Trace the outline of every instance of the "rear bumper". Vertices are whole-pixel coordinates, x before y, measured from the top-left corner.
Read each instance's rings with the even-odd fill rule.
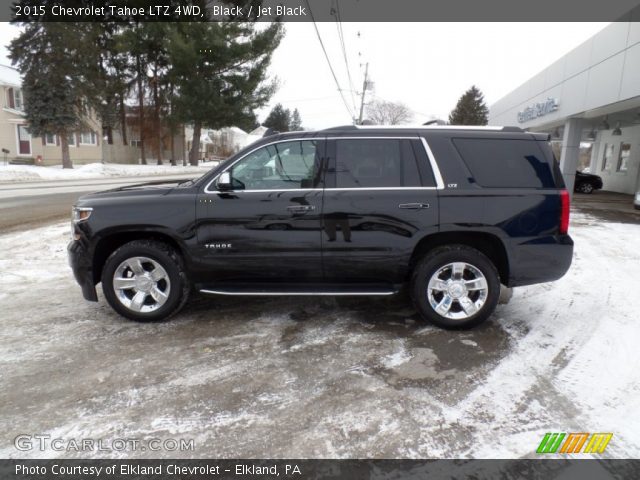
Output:
[[[69,265],[70,265],[77,283],[81,286],[83,297],[89,301],[98,301],[97,294],[93,280],[92,264],[85,248],[79,241],[71,241],[67,247]]]
[[[541,238],[513,246],[511,250],[509,287],[521,286],[554,281],[565,275],[571,265],[573,254],[573,241],[569,235],[555,235]]]

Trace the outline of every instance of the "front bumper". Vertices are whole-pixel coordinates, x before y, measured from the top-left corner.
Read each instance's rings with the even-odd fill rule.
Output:
[[[98,301],[97,294],[93,280],[92,263],[88,254],[85,248],[80,241],[74,240],[68,244],[67,248],[69,264],[70,265],[77,283],[81,286],[83,297],[89,301]]]

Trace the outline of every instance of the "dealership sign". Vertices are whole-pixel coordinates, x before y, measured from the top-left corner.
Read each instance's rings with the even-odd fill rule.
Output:
[[[557,110],[559,105],[559,103],[557,99],[549,97],[545,102],[537,103],[530,106],[521,111],[517,113],[519,123],[523,123],[548,114]]]

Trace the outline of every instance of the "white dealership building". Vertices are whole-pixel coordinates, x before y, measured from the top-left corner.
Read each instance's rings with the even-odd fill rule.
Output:
[[[489,125],[516,125],[531,131],[550,132],[552,139],[561,140],[561,167],[569,188],[573,187],[581,144],[591,143],[590,171],[602,177],[605,190],[631,194],[640,190],[640,9],[636,9],[621,20],[611,24],[489,107]]]

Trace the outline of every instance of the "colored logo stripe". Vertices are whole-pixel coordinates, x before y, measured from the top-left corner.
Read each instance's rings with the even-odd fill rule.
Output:
[[[586,442],[587,444],[583,453],[599,454],[604,452],[614,433],[595,433],[591,434],[584,432],[567,434],[558,432],[550,432],[545,434],[535,453],[542,454],[552,454],[556,453],[567,454],[580,453]],[[562,443],[565,438],[567,439]]]
[[[603,453],[605,449],[613,435],[612,433],[594,433],[585,449],[584,453]]]
[[[546,433],[536,452],[539,453],[555,453],[559,447],[566,434],[564,433]]]
[[[567,438],[559,452],[562,453],[579,453],[583,446],[589,436],[589,433],[570,433]]]

